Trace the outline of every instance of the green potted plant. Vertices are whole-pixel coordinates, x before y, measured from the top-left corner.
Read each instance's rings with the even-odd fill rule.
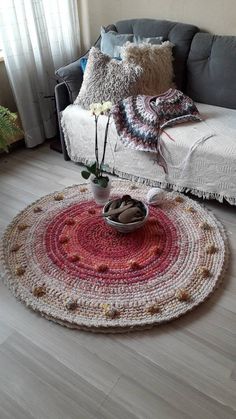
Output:
[[[8,151],[8,144],[13,135],[21,132],[20,128],[17,126],[16,122],[17,116],[16,114],[11,112],[9,109],[4,107],[0,105],[0,150]]]
[[[109,197],[110,193],[111,185],[111,181],[108,176],[104,173],[105,163],[104,165],[107,142],[109,126],[111,114],[112,103],[108,101],[101,103],[94,103],[90,105],[90,110],[95,120],[95,155],[96,161],[90,166],[86,166],[86,170],[82,170],[81,174],[84,179],[90,179],[90,183],[92,192],[95,200],[98,204],[102,205],[106,203]],[[99,163],[98,142],[98,121],[100,115],[107,115],[107,121],[104,135],[104,139],[102,157]]]

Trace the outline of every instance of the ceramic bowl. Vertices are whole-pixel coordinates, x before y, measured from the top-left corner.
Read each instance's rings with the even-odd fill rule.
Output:
[[[128,223],[124,224],[117,221],[114,221],[109,218],[111,217],[104,217],[104,221],[110,226],[120,232],[126,234],[134,231],[142,227],[146,222],[148,218],[149,210],[147,205],[143,202],[142,203],[146,212],[144,219],[142,220],[131,223]],[[106,204],[103,208],[103,213],[107,212],[107,208],[108,208],[111,202],[112,201],[110,201],[106,203]]]

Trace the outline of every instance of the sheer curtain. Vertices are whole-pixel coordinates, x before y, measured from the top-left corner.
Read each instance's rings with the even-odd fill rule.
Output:
[[[0,0],[0,36],[2,43],[5,64],[12,87],[25,133],[26,147],[33,147],[41,143],[47,138],[51,138],[56,134],[55,107],[54,101],[49,97],[54,95],[54,89],[56,82],[54,73],[55,69],[64,64],[73,60],[78,56],[80,48],[80,33],[77,0]]]

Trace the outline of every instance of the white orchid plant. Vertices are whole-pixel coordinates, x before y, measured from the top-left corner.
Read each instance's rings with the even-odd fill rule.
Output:
[[[112,103],[109,101],[99,103],[92,103],[90,106],[90,111],[94,117],[95,121],[95,155],[96,161],[90,166],[86,166],[86,170],[82,170],[81,174],[84,179],[88,179],[92,174],[94,177],[93,182],[104,188],[106,188],[108,184],[109,180],[108,176],[104,175],[104,170],[105,166],[104,163],[106,150],[108,133],[111,114]],[[102,157],[99,163],[98,142],[98,120],[100,115],[108,115],[104,136],[103,151]]]

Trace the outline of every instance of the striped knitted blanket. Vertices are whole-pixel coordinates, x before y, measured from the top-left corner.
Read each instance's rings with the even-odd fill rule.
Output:
[[[113,108],[113,116],[118,134],[121,140],[127,147],[142,151],[157,152],[157,161],[167,173],[167,164],[162,151],[161,134],[165,128],[180,123],[190,121],[201,121],[198,110],[193,101],[193,100],[180,91],[175,89],[169,89],[168,91],[158,96],[149,96],[143,95],[131,96],[118,102]],[[169,138],[172,138],[167,134]]]

